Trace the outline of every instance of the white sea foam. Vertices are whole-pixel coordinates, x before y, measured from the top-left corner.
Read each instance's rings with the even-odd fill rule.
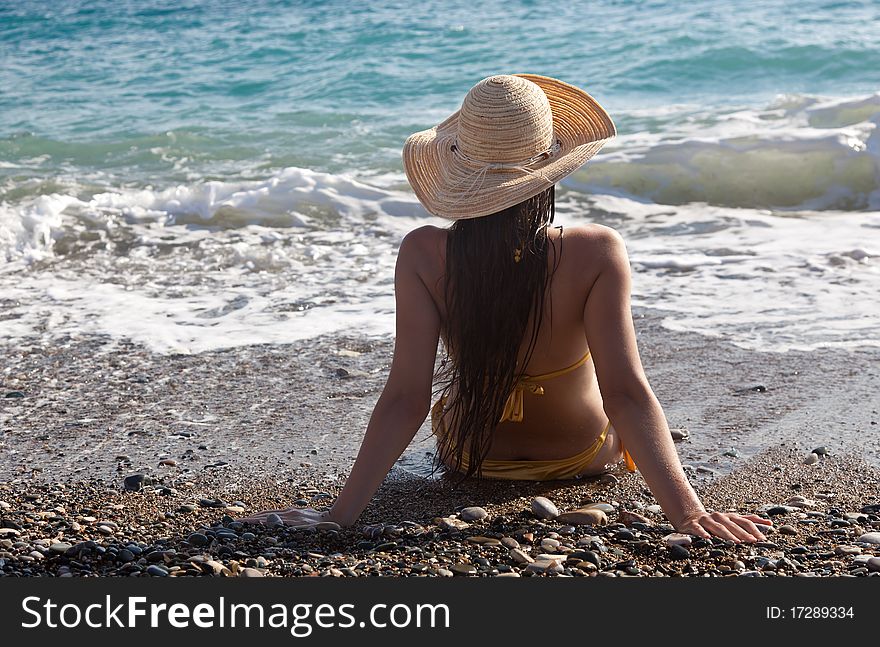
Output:
[[[407,231],[422,224],[448,225],[427,215],[396,170],[374,170],[368,183],[349,176],[287,167],[264,179],[195,182],[165,187],[96,187],[101,178],[54,180],[54,193],[27,195],[0,204],[0,341],[97,333],[136,340],[159,352],[192,352],[243,344],[292,341],[338,330],[383,335],[393,334],[393,273],[398,243]],[[880,134],[880,94],[858,99],[827,101],[806,97],[782,97],[766,110],[699,114],[690,109],[629,115],[631,123],[658,118],[662,125],[625,133],[588,167],[563,181],[556,221],[568,225],[597,220],[622,231],[634,267],[634,304],[666,310],[668,326],[719,336],[755,350],[809,349],[824,346],[880,345],[880,317],[876,296],[880,291]]]
[[[624,235],[634,270],[633,304],[667,310],[666,326],[725,338],[744,348],[778,351],[830,347],[880,346],[880,306],[875,295],[880,294],[880,212],[802,212],[786,216],[774,215],[767,211],[736,209],[697,204],[671,208],[612,196],[596,196],[588,201],[595,213],[611,214],[605,218]]]

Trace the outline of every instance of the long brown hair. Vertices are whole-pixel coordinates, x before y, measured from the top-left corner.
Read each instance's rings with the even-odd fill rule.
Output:
[[[463,479],[480,474],[481,465],[491,447],[494,429],[499,423],[507,399],[532,356],[542,320],[548,285],[559,264],[561,253],[554,250],[555,261],[552,271],[548,271],[548,255],[551,244],[547,231],[555,216],[555,186],[510,208],[483,217],[458,220],[449,227],[446,247],[445,300],[447,315],[445,356],[435,376],[438,387],[434,392],[446,394],[454,383],[456,392],[447,415],[447,435],[439,440],[435,468],[443,464],[457,472],[462,472],[463,453],[468,453],[468,464]],[[533,324],[529,333],[529,345],[522,365],[517,367],[517,356],[531,317]],[[515,261],[515,249],[521,249],[520,262]]]

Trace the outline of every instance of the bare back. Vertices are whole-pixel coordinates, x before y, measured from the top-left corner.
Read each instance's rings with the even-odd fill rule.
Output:
[[[577,369],[542,382],[544,395],[524,393],[523,422],[506,421],[498,425],[488,458],[503,460],[540,460],[566,458],[587,448],[601,432],[607,422],[592,360]],[[549,284],[544,313],[533,354],[524,372],[529,375],[545,374],[572,365],[589,350],[584,327],[584,310],[590,287],[600,271],[591,248],[601,244],[603,226],[588,225],[575,227],[552,227],[547,231],[553,247],[548,254],[549,272],[559,256],[559,262]],[[426,233],[427,253],[418,270],[440,314],[441,336],[445,342],[447,315],[444,302],[447,229],[429,227]],[[600,464],[614,457],[618,444],[611,437],[593,463]],[[521,367],[529,341],[526,337],[518,352],[518,360]]]

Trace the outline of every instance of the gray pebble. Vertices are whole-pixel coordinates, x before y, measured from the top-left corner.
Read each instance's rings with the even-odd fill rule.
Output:
[[[209,538],[205,535],[201,533],[194,533],[189,536],[187,540],[191,545],[196,546],[203,546],[209,543]]]
[[[550,500],[544,497],[535,497],[531,504],[531,510],[538,518],[550,520],[559,516],[559,510]]]
[[[459,518],[467,522],[482,520],[488,516],[487,512],[484,508],[476,506],[464,508],[459,514]]]
[[[125,478],[123,482],[124,489],[128,491],[137,491],[141,490],[143,486],[149,484],[149,481],[145,475],[141,474],[134,474]]]
[[[168,570],[163,567],[156,564],[151,564],[147,569],[147,573],[152,576],[161,577],[167,577],[169,574]]]
[[[64,542],[55,542],[50,545],[49,549],[52,553],[59,554],[63,554],[72,548],[71,544]]]

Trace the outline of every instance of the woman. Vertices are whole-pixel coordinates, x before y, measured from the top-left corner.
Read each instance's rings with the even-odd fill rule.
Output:
[[[410,136],[403,149],[404,168],[417,196],[430,213],[455,221],[448,230],[425,225],[404,236],[395,270],[396,340],[389,378],[374,410],[352,472],[331,511],[294,508],[262,513],[246,519],[258,523],[274,512],[292,526],[309,526],[327,520],[344,526],[353,525],[430,411],[440,460],[450,470],[468,476],[545,480],[601,473],[623,458],[631,471],[637,466],[668,518],[680,532],[746,542],[764,539],[756,523],[770,524],[758,516],[706,511],[684,475],[662,410],[647,381],[639,357],[630,309],[630,269],[624,243],[615,230],[602,226],[554,227],[554,185],[592,157],[617,132],[607,112],[584,91],[555,79],[532,75],[500,75],[485,79],[472,88],[458,111],[436,127]],[[433,372],[439,338],[448,352],[438,375]],[[430,406],[434,378],[443,383],[440,397]]]

